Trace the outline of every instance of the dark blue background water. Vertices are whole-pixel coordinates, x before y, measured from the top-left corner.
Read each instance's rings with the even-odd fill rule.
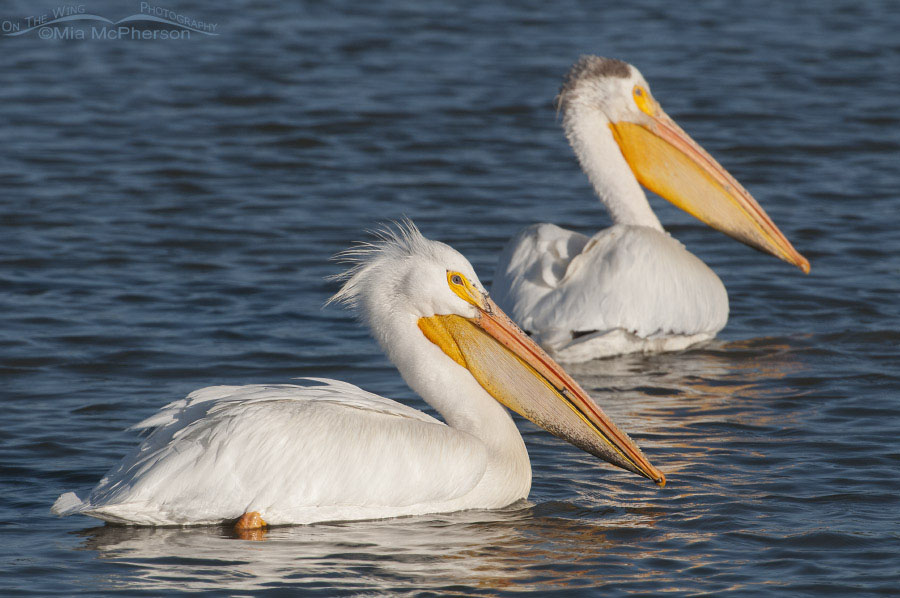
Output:
[[[219,34],[182,41],[51,41],[32,35],[0,38],[0,494],[0,595],[155,596],[171,592],[243,595],[453,594],[744,596],[896,595],[900,569],[900,321],[900,198],[900,4],[884,2],[572,2],[508,3],[387,2],[159,4],[216,26]],[[504,241],[525,224],[547,220],[588,234],[609,224],[563,139],[552,102],[564,72],[582,52],[619,57],[639,66],[666,110],[750,189],[813,266],[809,276],[733,242],[659,200],[654,203],[668,229],[715,269],[730,290],[732,319],[717,341],[685,353],[598,361],[572,371],[668,475],[670,484],[662,491],[523,424],[536,475],[530,505],[515,509],[388,521],[273,529],[262,543],[239,540],[223,529],[135,529],[103,526],[87,518],[54,519],[47,511],[60,492],[91,486],[137,439],[123,429],[193,389],[215,383],[285,382],[306,375],[337,377],[422,407],[368,337],[341,309],[320,307],[336,286],[323,278],[339,270],[328,258],[378,222],[408,214],[429,237],[449,242],[469,257],[487,284]],[[87,2],[87,11],[116,21],[138,11],[138,3]],[[0,20],[17,20],[52,9],[22,0],[3,4]]]

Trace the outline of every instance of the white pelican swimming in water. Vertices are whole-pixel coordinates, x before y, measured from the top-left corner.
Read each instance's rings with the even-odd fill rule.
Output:
[[[419,411],[340,381],[315,379],[316,385],[264,385],[208,387],[170,404],[135,428],[153,430],[141,445],[111,470],[83,502],[72,492],[61,495],[51,510],[60,515],[80,513],[112,522],[147,525],[211,524],[236,521],[239,528],[250,529],[270,524],[298,524],[322,521],[366,519],[506,506],[528,495],[531,483],[531,465],[522,438],[504,405],[588,452],[664,486],[665,479],[626,435],[615,427],[588,395],[489,299],[467,259],[447,245],[424,238],[410,221],[382,234],[379,240],[343,253],[352,264],[342,288],[331,300],[351,304],[410,386],[443,416],[446,424]]]
[[[799,254],[748,192],[661,109],[638,69],[622,61],[585,55],[569,71],[558,98],[566,136],[614,224],[590,237],[549,224],[532,225],[510,240],[499,259],[491,292],[495,301],[558,360],[572,363],[621,353],[678,350],[713,337],[727,323],[729,301],[723,284],[712,270],[663,230],[640,185],[647,187],[705,223],[749,245],[776,256],[809,272],[809,262]]]

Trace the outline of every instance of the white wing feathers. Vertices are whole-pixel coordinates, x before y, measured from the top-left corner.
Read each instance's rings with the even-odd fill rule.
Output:
[[[728,313],[727,294],[720,280],[703,262],[691,254],[674,238],[648,227],[616,225],[599,232],[591,238],[550,224],[537,224],[525,229],[510,241],[500,258],[491,296],[524,328],[534,334],[540,343],[557,352],[583,334],[596,332],[601,334],[619,330],[643,340],[668,336],[713,335],[726,324]]]
[[[363,390],[352,384],[336,380],[310,377],[299,379],[319,383],[319,386],[274,385],[212,386],[199,389],[192,392],[184,399],[169,403],[152,416],[128,428],[130,430],[144,430],[166,426],[178,420],[194,421],[212,407],[211,402],[215,402],[217,409],[234,402],[246,403],[276,399],[338,402],[346,406],[351,407],[418,419],[432,423],[441,423],[424,413],[397,402]]]
[[[320,505],[336,505],[350,509],[395,507],[452,500],[470,491],[483,476],[487,462],[486,448],[470,435],[460,432],[419,411],[345,383],[314,378],[321,386],[265,385],[208,387],[194,392],[185,399],[170,404],[135,428],[155,428],[138,448],[100,481],[88,500],[80,504],[71,492],[62,496],[53,510],[61,514],[80,512],[111,521],[154,524],[215,523],[255,510],[264,512],[269,523],[296,523],[306,521]]]

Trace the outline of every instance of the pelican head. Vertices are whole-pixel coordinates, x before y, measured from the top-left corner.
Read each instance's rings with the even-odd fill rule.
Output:
[[[429,402],[428,381],[470,377],[494,400],[525,417],[551,433],[608,462],[664,485],[665,477],[646,458],[630,438],[617,428],[579,385],[507,317],[489,297],[468,260],[446,244],[426,239],[408,219],[395,227],[381,230],[377,241],[360,245],[338,255],[353,266],[341,277],[346,282],[332,300],[351,305],[410,384]],[[437,370],[450,373],[450,378],[438,378]]]
[[[637,182],[714,228],[742,242],[794,265],[808,273],[809,261],[798,253],[758,203],[728,172],[665,113],[642,75],[634,66],[618,60],[585,55],[569,71],[558,97],[558,104],[569,139],[596,188],[603,189],[602,177],[624,176],[616,166],[623,158]],[[612,149],[612,140],[618,148],[618,155],[595,153],[602,164],[592,163],[585,148],[591,144]],[[610,139],[595,140],[587,137],[599,135]],[[628,188],[623,181],[619,189]]]

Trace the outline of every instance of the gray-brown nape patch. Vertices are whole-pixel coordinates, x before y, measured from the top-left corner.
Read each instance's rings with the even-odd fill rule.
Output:
[[[585,55],[580,57],[567,74],[561,89],[561,94],[571,90],[578,81],[588,78],[617,77],[620,78],[627,78],[630,74],[630,68],[628,64],[620,60],[589,55]]]
[[[572,92],[578,83],[585,79],[609,77],[626,78],[631,75],[630,66],[621,60],[590,55],[582,55],[568,72],[557,96],[558,108],[564,108],[568,94]]]

